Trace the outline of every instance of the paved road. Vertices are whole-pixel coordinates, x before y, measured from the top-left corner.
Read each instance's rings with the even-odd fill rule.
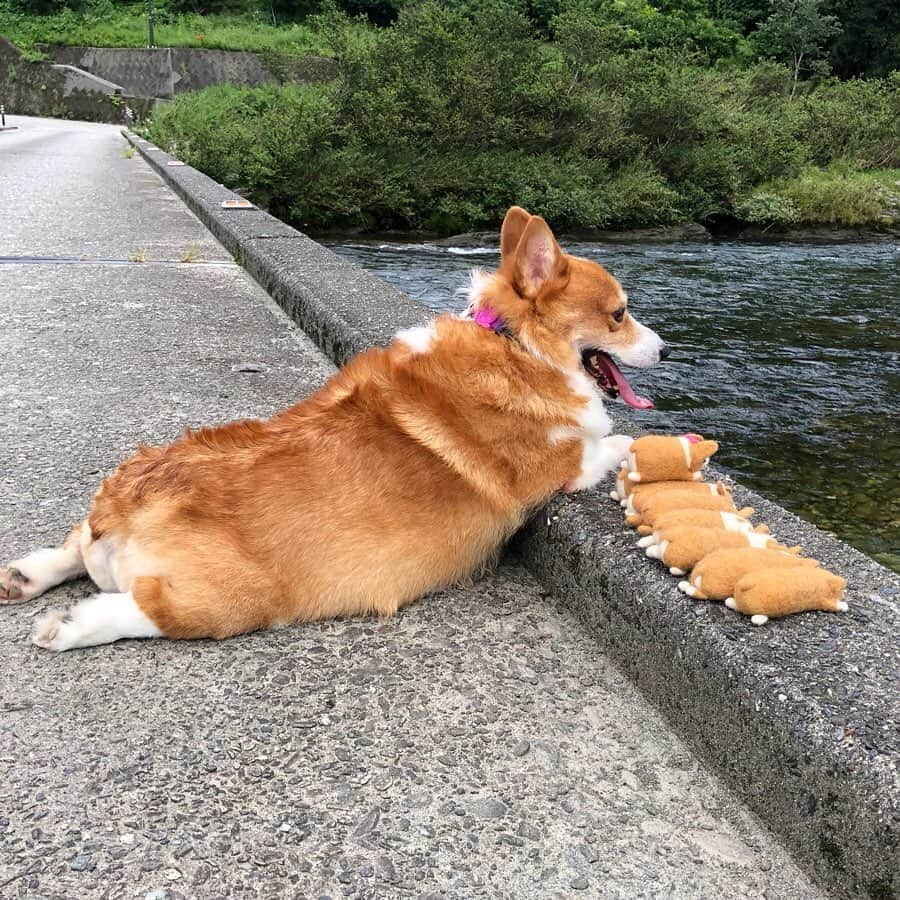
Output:
[[[221,643],[131,642],[54,656],[30,646],[27,634],[36,611],[86,594],[85,580],[53,592],[34,604],[0,609],[0,897],[369,897],[373,898],[716,897],[821,897],[750,814],[706,771],[567,613],[512,561],[473,586],[427,598],[390,621],[350,620],[249,635]],[[15,118],[20,130],[0,134],[0,402],[6,425],[0,448],[0,557],[11,558],[39,544],[56,543],[83,513],[95,484],[138,442],[169,440],[184,426],[268,413],[317,387],[331,368],[138,157],[124,158],[125,143],[113,127]]]

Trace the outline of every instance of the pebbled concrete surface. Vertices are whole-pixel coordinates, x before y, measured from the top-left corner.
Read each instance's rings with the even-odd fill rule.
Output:
[[[64,127],[58,121],[7,115],[7,124],[20,125],[17,131],[4,133],[0,142],[0,195],[3,199],[0,218],[0,256],[77,257],[127,260],[142,250],[148,261],[180,260],[193,245],[197,259],[231,261],[231,257],[193,216],[184,216],[183,205],[171,191],[159,192],[159,180],[137,155],[129,159],[122,156],[129,145],[115,137],[117,130],[112,126],[100,130],[92,123],[68,122]]]
[[[130,642],[53,656],[31,646],[26,638],[35,612],[88,594],[87,581],[71,583],[32,603],[0,610],[0,897],[104,897],[422,897],[821,897],[766,830],[694,756],[596,645],[572,611],[552,599],[520,565],[508,561],[474,585],[427,598],[391,621],[349,620],[246,636],[224,642]],[[333,369],[246,274],[209,243],[216,266],[0,264],[0,299],[7,324],[0,336],[0,397],[8,425],[0,450],[0,557],[9,558],[37,545],[58,542],[84,510],[97,483],[136,443],[174,437],[184,425],[266,414],[314,389]],[[197,232],[197,222],[136,157],[121,186],[144,185],[141,231],[161,249]],[[24,130],[77,131],[95,164],[81,169],[86,191],[117,166],[123,141],[112,128],[18,120]],[[62,242],[46,216],[46,244],[70,255],[98,255],[98,240],[118,222],[127,239],[132,227],[112,193],[105,208]],[[29,145],[0,145],[0,204],[41,202],[13,188],[15,167],[28,165]],[[0,256],[48,255],[32,230],[3,231]],[[81,213],[59,201],[55,225],[66,230]]]
[[[899,775],[900,667],[896,640],[900,581],[877,563],[770,503],[739,489],[738,497],[757,507],[778,536],[796,543],[849,580],[850,613],[838,616],[806,614],[757,629],[717,604],[696,604],[678,592],[673,580],[633,548],[634,533],[623,530],[620,511],[597,491],[556,499],[523,530],[514,544],[542,583],[567,601],[599,641],[626,669],[702,756],[728,777],[744,799],[780,833],[809,868],[845,896],[900,897],[900,784]],[[252,248],[251,272],[332,358],[342,362],[348,351],[379,343],[401,322],[416,320],[416,306],[401,294],[396,305],[375,278],[371,288],[336,303],[334,285],[344,281],[346,263],[321,248],[299,262],[291,258],[313,242],[260,212],[248,230],[275,229],[262,239],[231,231],[216,208],[216,199],[230,192],[191,168],[167,169],[159,163],[166,155],[152,145],[143,150],[165,176],[232,249]]]

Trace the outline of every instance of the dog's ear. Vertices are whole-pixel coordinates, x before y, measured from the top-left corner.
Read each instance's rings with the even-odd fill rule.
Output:
[[[530,298],[534,298],[548,281],[563,274],[566,265],[563,253],[547,223],[540,216],[531,216],[518,243],[515,254],[515,275],[517,285],[523,295]]]
[[[513,206],[507,212],[501,228],[501,255],[503,259],[512,256],[531,217],[526,210],[518,206]]]

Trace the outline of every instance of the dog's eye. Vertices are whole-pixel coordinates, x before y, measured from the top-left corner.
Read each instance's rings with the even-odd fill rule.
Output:
[[[626,307],[622,306],[611,314],[615,322],[620,323],[623,321],[626,311]]]

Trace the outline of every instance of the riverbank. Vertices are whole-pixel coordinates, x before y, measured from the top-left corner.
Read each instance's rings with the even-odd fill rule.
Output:
[[[777,230],[749,227],[735,230],[721,229],[712,230],[699,223],[687,223],[665,227],[616,231],[604,230],[570,230],[557,235],[564,244],[575,242],[652,244],[662,243],[713,242],[724,240],[752,243],[771,243],[824,244],[882,242],[890,243],[900,241],[900,218],[897,224],[874,228],[848,228],[837,226],[826,226]],[[401,231],[367,232],[360,229],[312,231],[310,236],[328,246],[337,246],[348,243],[377,247],[384,244],[420,244],[442,249],[481,250],[499,250],[499,237],[496,231],[469,232],[447,236],[431,231]]]
[[[428,232],[446,236],[495,228],[514,202],[541,213],[561,233],[604,233],[711,223],[712,228],[753,228],[767,237],[799,228],[893,229],[900,218],[900,78],[819,79],[794,86],[790,70],[769,60],[711,66],[684,48],[608,46],[596,54],[597,30],[606,27],[604,14],[573,7],[549,23],[552,40],[512,7],[470,13],[429,2],[404,8],[393,27],[373,31],[363,43],[342,35],[339,23],[331,33],[340,57],[340,76],[329,85],[246,89],[220,87],[179,98],[156,113],[147,133],[153,141],[308,234],[336,230]]]

